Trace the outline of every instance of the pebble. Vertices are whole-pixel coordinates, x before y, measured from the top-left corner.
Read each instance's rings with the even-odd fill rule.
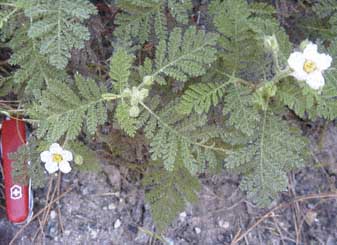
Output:
[[[108,208],[109,210],[113,210],[116,209],[116,205],[114,203],[110,203],[112,204],[109,204]]]
[[[220,224],[218,225],[224,229],[228,229],[230,227],[230,223],[228,221],[220,220],[218,224]]]
[[[179,214],[179,218],[181,222],[185,221],[185,220],[187,216],[186,212],[183,212]]]
[[[201,229],[199,227],[195,227],[194,230],[196,234],[200,234],[201,233]]]
[[[92,239],[96,239],[98,235],[98,232],[95,230],[91,230],[90,233],[90,235]]]
[[[65,230],[64,233],[66,236],[69,236],[71,232],[70,230]]]
[[[120,224],[122,224],[120,219],[117,219],[114,224],[114,228],[117,229],[122,225]]]
[[[55,212],[53,209],[50,213],[50,217],[52,220],[56,218],[57,216],[56,210]]]

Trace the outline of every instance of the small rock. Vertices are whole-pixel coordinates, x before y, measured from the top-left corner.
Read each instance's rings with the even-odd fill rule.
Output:
[[[230,227],[230,223],[228,221],[220,220],[218,224],[220,224],[218,225],[224,229],[228,229]]]
[[[174,241],[172,239],[168,238],[166,238],[164,237],[165,240],[168,245],[174,245]]]
[[[109,208],[105,206],[101,209],[106,210]]]
[[[306,214],[304,220],[305,218],[305,222],[310,226],[316,221],[317,221],[317,212],[311,211],[313,210],[309,210]]]
[[[329,235],[327,240],[326,245],[332,245],[336,244],[337,241],[333,236]]]
[[[95,230],[91,230],[90,233],[90,235],[92,239],[96,239],[98,235],[98,232]]]
[[[56,218],[57,216],[56,210],[55,212],[53,209],[50,213],[50,217],[52,220]]]
[[[113,165],[108,165],[103,167],[103,171],[107,174],[109,181],[111,185],[114,189],[115,190],[119,191],[120,190],[121,180],[120,170],[115,166]]]
[[[200,234],[201,233],[201,229],[199,227],[195,227],[194,230],[196,234]]]
[[[113,210],[116,209],[116,205],[114,203],[110,203],[112,204],[109,204],[108,208],[109,210]]]
[[[181,222],[185,221],[185,220],[187,216],[186,212],[183,212],[179,214],[179,218]]]
[[[66,236],[69,236],[71,232],[70,230],[65,230],[64,233]]]
[[[122,224],[120,219],[117,219],[114,224],[114,228],[117,229],[122,225],[120,224]]]

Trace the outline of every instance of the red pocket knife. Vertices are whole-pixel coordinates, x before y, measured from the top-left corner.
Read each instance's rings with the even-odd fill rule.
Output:
[[[6,211],[8,219],[13,223],[18,224],[25,223],[31,218],[32,214],[33,200],[30,181],[28,185],[22,185],[15,182],[12,173],[12,168],[11,166],[12,160],[9,159],[9,153],[15,152],[21,145],[26,144],[27,132],[26,126],[24,122],[19,120],[13,119],[5,119],[2,124],[1,135],[1,154],[3,167],[6,205]]]

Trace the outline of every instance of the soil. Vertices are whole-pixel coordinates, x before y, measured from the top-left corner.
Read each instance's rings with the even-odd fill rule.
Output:
[[[254,206],[238,188],[239,177],[224,172],[217,175],[201,177],[203,185],[198,204],[188,206],[184,212],[180,214],[163,236],[169,244],[185,245],[190,244],[211,245],[230,244],[239,232],[244,232],[260,218],[273,208],[281,204],[287,204],[282,208],[278,209],[265,219],[242,239],[238,244],[295,244],[298,238],[297,244],[337,244],[337,203],[335,198],[326,198],[319,197],[297,203],[293,203],[294,198],[312,194],[327,193],[336,193],[337,141],[337,126],[332,123],[325,125],[317,121],[314,125],[306,125],[306,130],[312,141],[312,149],[315,161],[311,163],[305,168],[289,174],[289,191],[281,194],[278,200],[274,201],[270,207],[263,209]],[[31,242],[38,228],[37,220],[31,223],[14,244],[128,244],[132,245],[153,244],[163,244],[150,233],[155,232],[148,205],[144,204],[144,194],[137,178],[132,180],[126,174],[128,169],[117,163],[122,159],[102,161],[103,171],[99,173],[71,173],[62,177],[62,189],[66,190],[70,185],[75,188],[59,202],[64,229],[63,234],[59,226],[57,209],[52,209],[48,224],[44,230],[45,234]],[[1,244],[8,244],[11,239],[20,227],[10,224],[5,218],[2,210],[0,222],[0,230]],[[46,190],[37,190],[35,194],[35,211],[44,206]]]
[[[268,208],[262,209],[257,207],[246,198],[239,188],[240,177],[224,172],[213,175],[201,175],[202,187],[197,204],[188,206],[185,211],[181,213],[164,234],[161,239],[157,239],[149,207],[144,201],[144,193],[140,183],[141,175],[130,164],[141,168],[147,158],[145,147],[141,137],[133,140],[118,134],[110,128],[104,128],[101,132],[115,134],[115,143],[121,154],[113,157],[102,156],[102,171],[98,173],[81,173],[75,172],[62,176],[62,192],[73,186],[73,189],[52,208],[43,236],[34,237],[39,225],[37,220],[33,221],[21,234],[14,244],[100,244],[133,245],[160,244],[164,243],[178,245],[212,245],[229,244],[238,237],[242,237],[238,243],[251,245],[266,244],[291,244],[323,244],[330,245],[337,244],[337,205],[336,198],[326,196],[325,193],[336,194],[337,154],[337,123],[326,123],[319,120],[313,123],[301,123],[304,133],[310,138],[314,161],[308,162],[307,167],[289,174],[289,183],[288,192],[283,192]],[[87,63],[98,63],[108,58],[112,51],[107,40],[113,29],[110,19],[117,11],[103,4],[100,9],[102,17],[94,17],[89,21],[93,37],[84,50],[76,52],[69,66],[78,70],[83,74],[89,74]],[[6,220],[3,208],[0,208],[0,245],[7,245],[22,226],[13,225]],[[46,189],[35,190],[35,213],[45,205]],[[204,1],[199,1],[200,17],[202,23],[203,17]],[[311,198],[307,200],[295,201],[304,196]],[[103,146],[98,144],[93,147],[102,150]],[[3,205],[3,196],[0,191],[0,200]],[[60,214],[56,207],[60,207]],[[61,229],[60,222],[64,225]]]

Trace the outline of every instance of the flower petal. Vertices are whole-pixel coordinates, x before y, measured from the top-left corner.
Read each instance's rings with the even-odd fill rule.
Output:
[[[57,171],[58,171],[59,168],[58,167],[57,163],[56,163],[52,161],[48,161],[45,165],[45,167],[48,173],[51,174]]]
[[[64,173],[68,173],[72,170],[71,169],[69,162],[65,161],[61,161],[63,162],[60,162],[59,167],[60,171]]]
[[[324,54],[318,54],[316,58],[318,60],[314,60],[314,61],[316,64],[319,70],[322,71],[328,69],[331,65],[332,61],[332,57],[330,55]]]
[[[73,160],[73,156],[71,152],[66,150],[63,150],[61,154],[64,160],[67,161],[72,161]]]
[[[49,151],[53,154],[58,153],[56,154],[61,154],[61,153],[63,150],[61,146],[57,143],[54,143],[50,146]]]
[[[303,66],[305,62],[305,58],[303,54],[300,52],[293,52],[288,59],[288,64],[290,68],[296,72],[299,71],[303,71]]]
[[[40,153],[40,157],[41,161],[46,163],[52,160],[52,155],[50,151],[44,151]]]
[[[323,87],[325,83],[324,77],[323,76],[321,72],[317,71],[314,72],[308,75],[308,77],[306,81],[307,84],[313,89],[317,90]]]
[[[308,60],[314,60],[314,57],[317,56],[318,52],[317,49],[318,49],[317,45],[310,42],[303,51],[304,58]]]
[[[294,72],[290,74],[298,80],[300,81],[304,81],[307,80],[308,76],[308,74],[303,70],[296,70],[298,71],[294,71]]]

